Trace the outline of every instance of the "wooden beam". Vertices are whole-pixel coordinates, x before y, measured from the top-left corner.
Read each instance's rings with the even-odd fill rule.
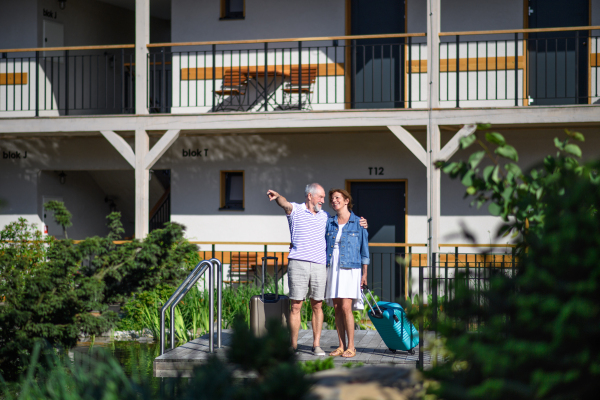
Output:
[[[28,73],[24,72],[19,73],[0,73],[0,85],[28,85]]]
[[[182,135],[199,134],[219,135],[236,133],[243,134],[280,134],[316,132],[335,132],[352,134],[358,131],[387,132],[389,126],[416,127],[423,130],[430,118],[440,125],[461,126],[466,122],[491,123],[499,129],[503,127],[519,126],[525,129],[529,127],[600,127],[600,107],[596,105],[550,105],[532,107],[477,107],[426,109],[384,109],[301,111],[246,112],[186,114],[114,115],[88,116],[34,117],[29,118],[17,117],[0,118],[1,127],[0,138],[14,136],[24,137],[36,135],[49,137],[90,136],[99,135],[102,130],[119,131],[134,131],[139,127],[144,127],[147,131],[162,132],[172,129],[180,129]]]
[[[460,139],[470,135],[476,131],[478,125],[472,124],[466,125],[457,132],[443,148],[439,153],[436,161],[447,161],[458,151],[460,143]]]
[[[145,162],[149,149],[149,137],[147,133],[144,129],[137,129],[135,133],[135,220],[135,238],[141,240],[145,238],[149,231],[149,171],[145,166]]]
[[[417,158],[423,165],[427,166],[427,155],[425,150],[421,144],[415,139],[413,135],[401,126],[388,126],[388,129],[410,150]]]
[[[505,70],[514,70],[515,66],[515,56],[510,56],[508,57],[484,57],[464,59],[466,58],[459,59],[459,71],[462,72],[479,72]],[[440,72],[456,72],[456,59],[440,59]],[[412,73],[427,73],[427,60],[411,60],[411,67]],[[525,56],[518,56],[518,69],[525,69]],[[408,71],[408,61],[406,61],[406,71]]]
[[[172,43],[161,43],[149,44],[148,47],[166,47],[189,46],[221,45],[238,44],[251,44],[276,43],[318,41],[343,40],[366,39],[384,39],[395,38],[418,37],[426,37],[426,33],[402,33],[398,34],[387,34],[365,35],[351,35],[337,36],[315,37],[290,38],[276,39],[255,39],[245,40],[223,41],[182,42]]]
[[[182,68],[180,76],[182,81],[189,80],[212,80],[212,67],[200,68]],[[333,77],[338,76],[342,77],[345,75],[344,64],[342,63],[328,63],[326,64],[321,64],[317,66],[317,76],[324,77]],[[244,66],[238,67],[225,67],[217,67],[215,70],[215,79],[223,79],[225,72],[231,69],[250,68],[256,68],[252,66],[248,67]],[[292,68],[300,66],[298,64],[282,67],[277,67],[277,75],[281,74],[290,75]],[[275,69],[275,66],[268,66],[269,69]],[[310,66],[307,64],[303,64],[303,68]]]
[[[449,32],[440,32],[438,36],[453,36],[460,35],[458,36],[473,35],[482,35],[503,34],[526,33],[554,32],[566,32],[570,31],[593,30],[599,30],[600,26],[585,26],[571,27],[549,28],[541,28],[519,29],[500,30],[478,31],[471,31]]]
[[[116,49],[132,49],[136,46],[132,44],[125,44],[123,45],[112,45],[90,46],[81,46],[59,47],[53,47],[31,48],[3,49],[0,49],[0,53],[30,52],[39,51],[63,51],[67,50],[71,51],[86,50],[93,50]]]
[[[152,148],[145,157],[145,168],[150,169],[158,160],[170,147],[180,136],[180,130],[170,130],[166,132]]]
[[[135,155],[130,145],[119,135],[113,131],[103,130],[105,131],[100,131],[101,133],[134,169],[135,167]]]

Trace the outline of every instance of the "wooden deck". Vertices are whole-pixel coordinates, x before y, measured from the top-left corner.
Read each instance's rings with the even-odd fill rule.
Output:
[[[416,368],[419,352],[417,347],[414,355],[404,352],[392,353],[385,345],[377,332],[373,330],[355,331],[355,341],[358,354],[352,358],[335,357],[334,364],[339,365],[349,362],[377,365],[391,365],[404,368]],[[203,363],[209,355],[208,350],[208,334],[176,348],[154,359],[154,376],[161,377],[190,376],[194,367]],[[299,336],[297,357],[299,361],[312,360],[320,358],[312,354],[312,330],[301,330]],[[321,337],[321,347],[327,353],[336,349],[338,345],[336,330],[324,330]],[[231,339],[231,330],[223,330],[222,336],[223,348],[216,350],[217,356],[225,358],[225,351]],[[430,354],[424,351],[424,363],[426,367],[431,361]]]

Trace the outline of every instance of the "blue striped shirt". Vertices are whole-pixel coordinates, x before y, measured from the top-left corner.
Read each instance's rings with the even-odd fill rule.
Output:
[[[322,210],[315,215],[307,209],[305,204],[291,203],[293,207],[291,214],[287,216],[289,225],[292,245],[289,255],[289,259],[304,261],[321,264],[326,264],[326,243],[325,238],[326,226],[329,215],[326,211]]]

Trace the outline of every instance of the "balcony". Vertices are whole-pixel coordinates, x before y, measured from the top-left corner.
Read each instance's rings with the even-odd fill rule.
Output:
[[[147,62],[147,106],[150,113],[191,114],[230,112],[259,112],[299,110],[388,109],[423,109],[427,107],[429,88],[427,76],[428,51],[425,33],[401,34],[216,42],[150,44]],[[527,106],[569,104],[595,104],[599,102],[599,37],[590,33],[595,27],[576,27],[501,31],[449,32],[440,34],[439,61],[439,100],[441,108]],[[0,50],[0,117],[124,114],[133,114],[135,110],[135,57],[133,45]]]

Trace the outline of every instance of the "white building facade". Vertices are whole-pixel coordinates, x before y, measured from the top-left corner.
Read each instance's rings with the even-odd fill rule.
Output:
[[[520,153],[519,165],[525,170],[554,151],[553,138],[563,136],[565,127],[585,134],[584,159],[600,157],[599,67],[600,0],[577,0],[573,2],[530,0],[405,0],[302,0],[131,0],[79,1],[30,0],[8,4],[0,16],[3,33],[0,37],[0,197],[7,203],[0,211],[0,226],[23,216],[53,234],[61,235],[43,209],[44,201],[62,199],[74,216],[68,237],[77,239],[106,233],[105,216],[112,210],[121,211],[127,237],[141,238],[167,220],[185,224],[188,238],[210,250],[210,243],[284,243],[290,241],[287,222],[278,206],[267,201],[266,190],[275,189],[292,201],[302,202],[305,184],[318,181],[326,188],[346,188],[357,197],[357,211],[370,220],[370,243],[414,244],[414,253],[456,251],[441,244],[468,244],[460,233],[464,224],[481,244],[506,244],[508,240],[494,237],[499,221],[463,199],[464,187],[432,167],[434,160],[467,158],[469,152],[458,151],[458,138],[472,132],[476,123],[491,123]],[[282,252],[286,246],[272,246]]]

